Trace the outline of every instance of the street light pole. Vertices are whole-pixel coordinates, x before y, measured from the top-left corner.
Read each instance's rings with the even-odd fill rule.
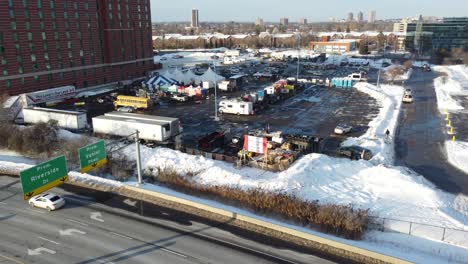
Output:
[[[296,81],[297,83],[299,78],[300,64],[300,50],[301,40],[301,36],[299,33],[298,38],[298,57],[297,60],[298,58],[297,70]]]
[[[217,121],[219,121],[218,113],[217,96],[217,86],[216,75],[215,76],[214,74],[214,96],[215,112],[215,116],[214,120]],[[215,61],[213,58],[213,63],[214,71],[215,73],[216,74],[216,66]]]

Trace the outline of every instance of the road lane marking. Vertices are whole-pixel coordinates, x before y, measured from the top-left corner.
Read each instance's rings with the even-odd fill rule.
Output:
[[[45,212],[32,209],[29,208],[25,209],[31,212],[43,214],[45,214]]]
[[[84,226],[88,226],[88,224],[86,223],[80,222],[80,221],[68,218],[65,218],[65,220],[79,224]]]
[[[6,205],[8,204],[4,202],[0,202],[1,205]]]
[[[39,236],[38,238],[49,242],[57,245],[59,245],[61,244],[52,240],[46,239],[48,238],[41,237]]]
[[[98,260],[99,263],[108,264],[114,264],[116,263],[108,261],[102,260]]]
[[[18,264],[24,264],[24,262],[19,261],[13,258],[11,258],[7,256],[0,254],[0,257],[10,261],[14,262]]]
[[[160,251],[161,250],[171,254],[179,256],[184,258],[188,258],[188,256],[177,252],[171,250],[163,247],[160,247]]]
[[[56,251],[47,248],[41,247],[40,247],[33,250],[29,249],[29,247],[27,251],[28,255],[33,256],[42,255],[42,252],[45,252],[53,255],[56,254]]]
[[[59,230],[59,234],[62,236],[70,236],[74,234],[72,233],[82,234],[80,235],[85,235],[86,233],[86,232],[76,229],[67,229],[65,230]]]
[[[102,218],[102,214],[99,212],[93,212],[91,213],[90,214],[90,218],[96,221],[103,222],[105,221]]]
[[[111,234],[125,238],[132,240],[134,239],[132,238],[118,233],[112,232],[110,232],[110,234]]]

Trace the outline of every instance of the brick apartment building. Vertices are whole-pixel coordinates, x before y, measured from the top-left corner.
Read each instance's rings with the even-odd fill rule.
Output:
[[[154,68],[152,45],[152,38],[150,0],[12,0],[1,0],[0,5],[0,93],[5,91],[11,95],[69,85],[81,88],[93,86],[141,77]]]

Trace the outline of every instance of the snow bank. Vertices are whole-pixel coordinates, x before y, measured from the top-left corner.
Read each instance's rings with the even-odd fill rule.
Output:
[[[87,184],[92,186],[95,185],[118,188],[124,185],[120,182],[113,180],[105,179],[100,177],[94,176],[88,174],[84,174],[77,172],[69,172],[69,177],[71,181],[73,181]]]
[[[381,108],[377,117],[375,118],[368,124],[369,128],[367,132],[362,136],[358,138],[348,138],[343,144],[344,146],[357,145],[370,149],[374,155],[371,161],[375,164],[393,164],[394,158],[394,147],[393,136],[395,133],[397,128],[399,115],[402,102],[402,97],[404,92],[404,88],[400,86],[384,85],[378,87],[369,83],[359,82],[354,87],[360,91],[365,93],[376,99]],[[390,140],[386,140],[385,132],[388,128],[390,132]]]
[[[459,142],[446,141],[445,144],[448,156],[448,161],[454,166],[458,168],[468,174],[468,142],[463,142],[457,141]]]
[[[434,67],[434,70],[447,74],[447,77],[443,76],[435,79],[434,84],[437,97],[438,108],[440,112],[445,114],[445,110],[452,111],[458,111],[464,109],[456,99],[451,96],[456,95],[468,95],[468,68],[464,66],[458,65],[456,66],[438,66]]]

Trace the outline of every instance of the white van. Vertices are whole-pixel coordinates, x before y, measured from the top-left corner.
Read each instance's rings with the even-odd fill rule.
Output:
[[[228,114],[245,115],[254,115],[253,104],[252,102],[246,102],[239,100],[222,100],[219,104],[219,113],[224,114],[224,113]]]
[[[364,74],[360,73],[353,73],[349,75],[348,74],[348,78],[352,79],[354,81],[367,81],[367,79],[366,79]]]

